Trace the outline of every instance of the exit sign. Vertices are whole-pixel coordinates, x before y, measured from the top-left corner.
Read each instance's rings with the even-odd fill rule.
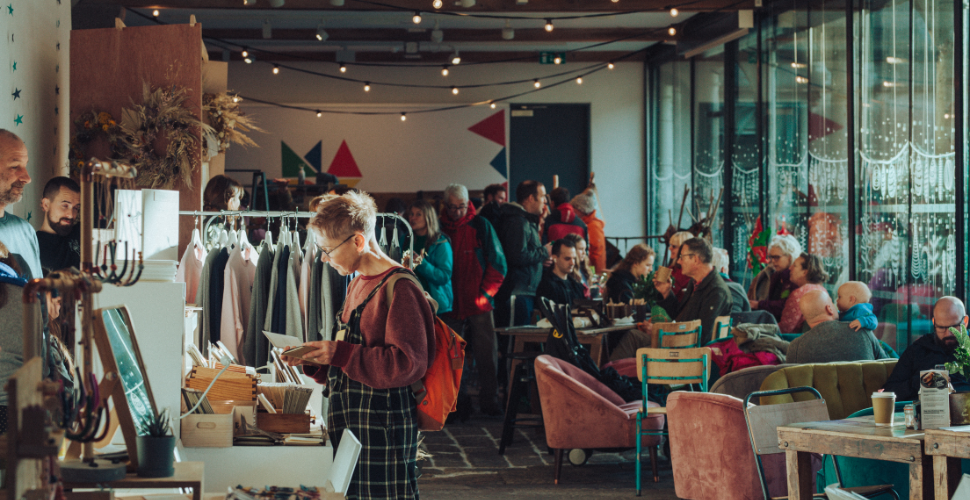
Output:
[[[540,56],[539,60],[540,64],[562,64],[566,62],[566,52],[540,52]]]

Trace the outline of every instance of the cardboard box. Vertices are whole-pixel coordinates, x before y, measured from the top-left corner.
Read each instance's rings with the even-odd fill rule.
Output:
[[[287,414],[279,413],[275,414],[265,413],[258,413],[256,417],[256,424],[259,429],[270,432],[274,432],[284,434],[302,434],[309,433],[310,429],[310,415],[306,413],[298,414]]]
[[[191,414],[181,420],[181,440],[184,447],[231,447],[233,443],[233,413],[226,414]]]

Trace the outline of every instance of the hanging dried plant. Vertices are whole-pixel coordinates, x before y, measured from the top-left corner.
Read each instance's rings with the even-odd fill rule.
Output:
[[[89,111],[79,116],[74,122],[74,133],[70,140],[69,149],[69,171],[72,178],[76,179],[80,178],[80,171],[85,162],[90,159],[92,153],[88,150],[92,143],[102,141],[106,142],[112,158],[120,158],[124,155],[125,147],[125,138],[124,133],[112,115],[106,112]]]
[[[263,130],[256,126],[254,120],[242,111],[239,103],[243,100],[236,95],[225,92],[224,93],[212,94],[208,93],[203,95],[203,108],[207,115],[211,128],[204,136],[206,151],[213,151],[217,149],[218,153],[224,153],[232,143],[248,146],[259,146],[244,133],[254,131],[263,132]]]

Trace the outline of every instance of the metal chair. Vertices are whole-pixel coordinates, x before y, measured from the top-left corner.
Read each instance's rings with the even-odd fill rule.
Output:
[[[778,498],[770,496],[765,475],[762,456],[780,454],[786,452],[779,447],[777,427],[800,422],[815,422],[831,420],[825,401],[817,390],[811,387],[796,387],[772,391],[760,391],[751,393],[745,398],[744,413],[750,439],[765,500],[772,500]],[[785,395],[800,392],[811,392],[817,399],[790,403],[751,406],[750,401],[756,397]],[[893,484],[861,487],[843,488],[867,498],[871,498],[887,494],[898,500],[898,496],[893,489]],[[833,461],[839,485],[842,485],[841,474],[838,463],[833,456]],[[824,497],[824,494],[818,493],[815,497]]]
[[[720,316],[715,319],[714,326],[714,333],[712,339],[704,345],[707,346],[719,342],[733,338],[732,330],[733,326],[733,318],[730,316]]]
[[[691,321],[683,322],[654,323],[653,328],[658,332],[659,346],[663,348],[685,348],[700,347],[702,328],[700,319]]]
[[[707,392],[707,382],[710,372],[711,349],[706,347],[695,347],[685,349],[663,348],[642,348],[637,350],[637,374],[641,382],[643,401],[641,409],[637,415],[637,468],[636,476],[637,496],[641,495],[641,469],[642,435],[666,435],[665,431],[656,431],[643,429],[642,423],[647,416],[657,414],[666,415],[666,406],[647,407],[648,388],[651,383],[672,386],[698,384],[703,392]],[[653,482],[659,482],[659,476],[655,473]]]

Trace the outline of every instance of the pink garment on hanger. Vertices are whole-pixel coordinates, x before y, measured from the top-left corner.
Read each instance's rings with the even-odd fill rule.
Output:
[[[190,301],[194,302],[201,279],[201,273],[207,253],[204,247],[195,245],[190,243],[183,255],[179,264],[175,281],[186,284],[185,291],[185,295],[187,303]]]

